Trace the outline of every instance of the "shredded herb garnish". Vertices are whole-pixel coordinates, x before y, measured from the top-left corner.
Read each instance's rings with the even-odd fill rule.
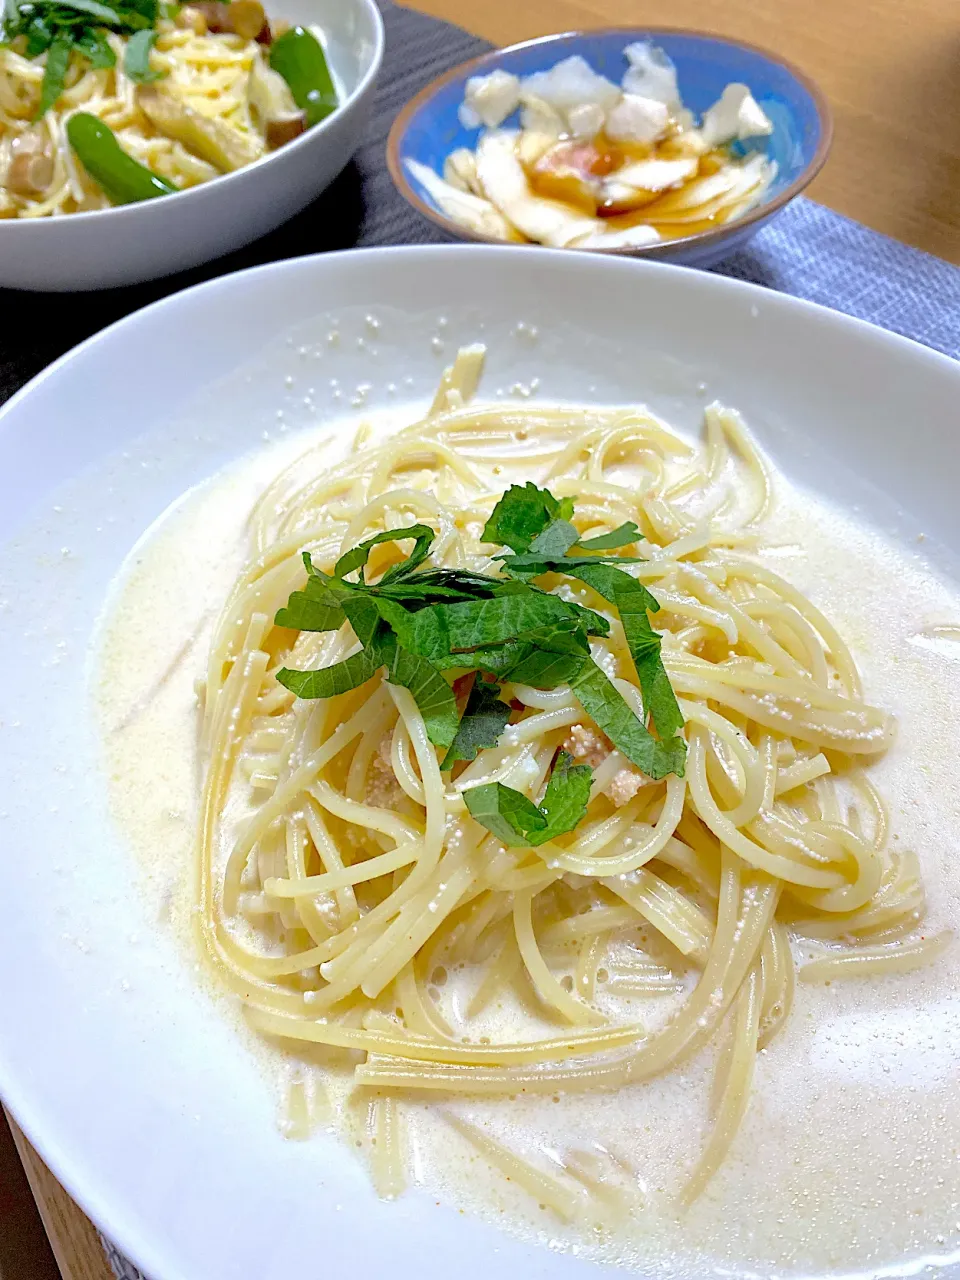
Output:
[[[71,57],[75,53],[82,56],[95,70],[115,66],[116,57],[106,38],[107,31],[133,37],[125,61],[125,71],[134,79],[146,83],[162,75],[149,69],[149,54],[156,37],[156,26],[162,10],[158,0],[117,0],[109,4],[96,0],[5,0],[0,27],[0,42],[8,46],[22,36],[26,56],[33,58],[46,55],[40,102],[36,116],[39,120],[57,101],[63,91]],[[169,16],[169,6],[163,6],[163,16]]]
[[[278,626],[324,633],[350,622],[362,647],[360,652],[328,668],[313,671],[279,670],[277,680],[301,698],[328,698],[358,687],[384,668],[387,681],[408,688],[421,711],[430,741],[444,750],[441,770],[474,758],[479,750],[496,745],[512,711],[499,695],[504,680],[548,690],[567,683],[585,711],[622,754],[650,777],[683,776],[686,745],[679,733],[684,721],[661,659],[661,638],[648,619],[660,609],[655,597],[623,567],[642,558],[604,555],[641,541],[640,529],[631,521],[608,533],[582,542],[573,524],[574,504],[530,483],[506,490],[483,529],[483,541],[511,549],[498,554],[501,576],[425,567],[436,533],[421,523],[379,533],[342,555],[330,575],[318,569],[304,552],[307,582],[275,616]],[[539,807],[517,791],[497,782],[465,790],[464,799],[473,817],[509,846],[539,845],[574,828],[586,812],[593,772],[588,766],[575,765],[561,751]],[[589,637],[609,634],[610,622],[600,613],[552,594],[534,581],[560,576],[581,582],[618,612],[636,669],[644,710],[655,732],[634,711],[591,655]],[[389,542],[414,544],[410,553],[371,584],[365,577],[372,548]],[[461,712],[446,673],[477,674]]]
[[[145,29],[136,32],[129,38],[125,52],[124,63],[124,70],[129,79],[137,83],[149,84],[163,77],[164,73],[150,68],[150,54],[157,40],[158,32],[154,29]]]
[[[539,807],[521,793],[497,781],[464,791],[464,799],[471,815],[509,847],[538,846],[575,828],[585,815],[592,782],[592,769],[585,765],[573,765],[568,754],[559,752],[542,801]]]
[[[496,746],[512,712],[512,707],[499,698],[499,685],[476,678],[472,687],[453,742],[440,766],[443,771],[450,769],[458,761],[472,762],[480,750]]]

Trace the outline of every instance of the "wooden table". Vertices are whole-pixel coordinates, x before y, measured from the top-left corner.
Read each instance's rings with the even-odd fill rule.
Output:
[[[951,0],[772,0],[625,0],[421,0],[416,7],[501,44],[568,29],[643,22],[702,28],[757,43],[786,54],[816,78],[830,99],[836,115],[836,137],[831,160],[810,191],[817,200],[878,230],[960,265],[960,13]],[[52,1280],[57,1275],[24,1180],[18,1178],[14,1140],[59,1267],[66,1280],[113,1280],[93,1228],[13,1126],[13,1141],[0,1120],[0,1186],[4,1198],[0,1215],[0,1280]]]

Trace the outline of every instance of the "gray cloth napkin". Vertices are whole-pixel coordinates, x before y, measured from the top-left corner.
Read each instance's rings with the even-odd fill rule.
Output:
[[[718,273],[757,283],[836,309],[911,338],[956,358],[960,357],[960,268],[871,230],[802,196],[794,201],[743,250],[714,268]]]
[[[424,85],[448,68],[491,47],[455,27],[380,0],[387,31],[387,49],[371,129],[354,162],[322,197],[286,226],[247,249],[198,270],[160,282],[78,298],[40,296],[0,290],[0,308],[18,316],[17,335],[5,336],[0,362],[0,399],[9,395],[57,355],[106,324],[155,299],[203,279],[264,262],[325,250],[391,244],[441,242],[441,233],[407,206],[392,187],[383,158],[388,129],[401,106]],[[718,272],[821,303],[905,335],[955,357],[960,356],[960,269],[881,235],[808,200],[799,198],[743,250],[716,268]],[[139,1271],[105,1240],[106,1253],[118,1280],[142,1280]]]

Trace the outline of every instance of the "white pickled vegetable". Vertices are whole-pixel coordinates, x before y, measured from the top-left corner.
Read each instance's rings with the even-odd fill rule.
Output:
[[[678,88],[676,68],[665,52],[648,41],[639,41],[625,47],[624,53],[630,65],[622,80],[622,88],[625,93],[653,99],[663,103],[673,112],[682,106]]]
[[[643,247],[660,242],[661,237],[654,227],[642,224],[626,228],[614,229],[604,225],[575,241],[570,247],[581,248],[612,248]]]
[[[486,75],[471,77],[467,80],[464,99],[458,113],[461,124],[466,128],[475,128],[481,125],[490,128],[498,127],[520,104],[520,79],[512,74],[498,69]]]
[[[717,146],[728,142],[760,136],[767,136],[773,132],[773,125],[754,99],[748,87],[742,84],[731,83],[724,90],[719,100],[704,113],[701,135],[708,146]]]
[[[559,201],[533,195],[525,173],[515,151],[515,139],[510,133],[488,133],[481,137],[477,151],[477,172],[486,195],[503,216],[529,239],[554,247],[565,247],[579,237],[588,234],[600,225],[600,220],[572,212]]]
[[[608,114],[606,124],[606,133],[612,140],[651,144],[663,136],[669,119],[669,112],[666,104],[655,99],[627,93]]]
[[[570,108],[567,114],[569,132],[575,139],[588,140],[594,138],[605,126],[605,114],[603,108],[597,103],[583,103]]]
[[[433,199],[438,208],[450,218],[478,234],[507,241],[515,241],[522,238],[490,201],[459,189],[447,182],[432,170],[419,162],[407,159],[406,163],[409,171]]]
[[[620,100],[621,92],[618,86],[593,70],[581,56],[575,55],[561,61],[548,70],[534,73],[522,81],[522,94],[524,101],[531,97],[539,98],[566,117],[571,108],[587,104],[596,104],[606,112]]]

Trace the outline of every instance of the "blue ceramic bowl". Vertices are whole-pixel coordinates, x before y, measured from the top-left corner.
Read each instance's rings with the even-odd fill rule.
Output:
[[[716,100],[729,82],[745,82],[775,127],[771,136],[739,145],[764,152],[777,163],[777,176],[758,205],[732,222],[679,239],[637,249],[596,250],[664,260],[705,267],[734,251],[811,182],[826,160],[832,136],[832,119],[824,95],[803,73],[779,57],[755,47],[703,33],[652,27],[606,29],[549,36],[493,51],[454,68],[428,85],[405,106],[394,122],[387,143],[387,164],[396,187],[413,206],[454,238],[484,240],[444,215],[406,168],[406,160],[415,160],[442,174],[445,158],[458,147],[474,148],[481,130],[463,128],[457,114],[468,78],[500,68],[520,76],[547,69],[571,55],[580,54],[593,68],[618,84],[628,66],[622,50],[633,41],[648,39],[665,51],[676,65],[683,104],[699,115]]]

